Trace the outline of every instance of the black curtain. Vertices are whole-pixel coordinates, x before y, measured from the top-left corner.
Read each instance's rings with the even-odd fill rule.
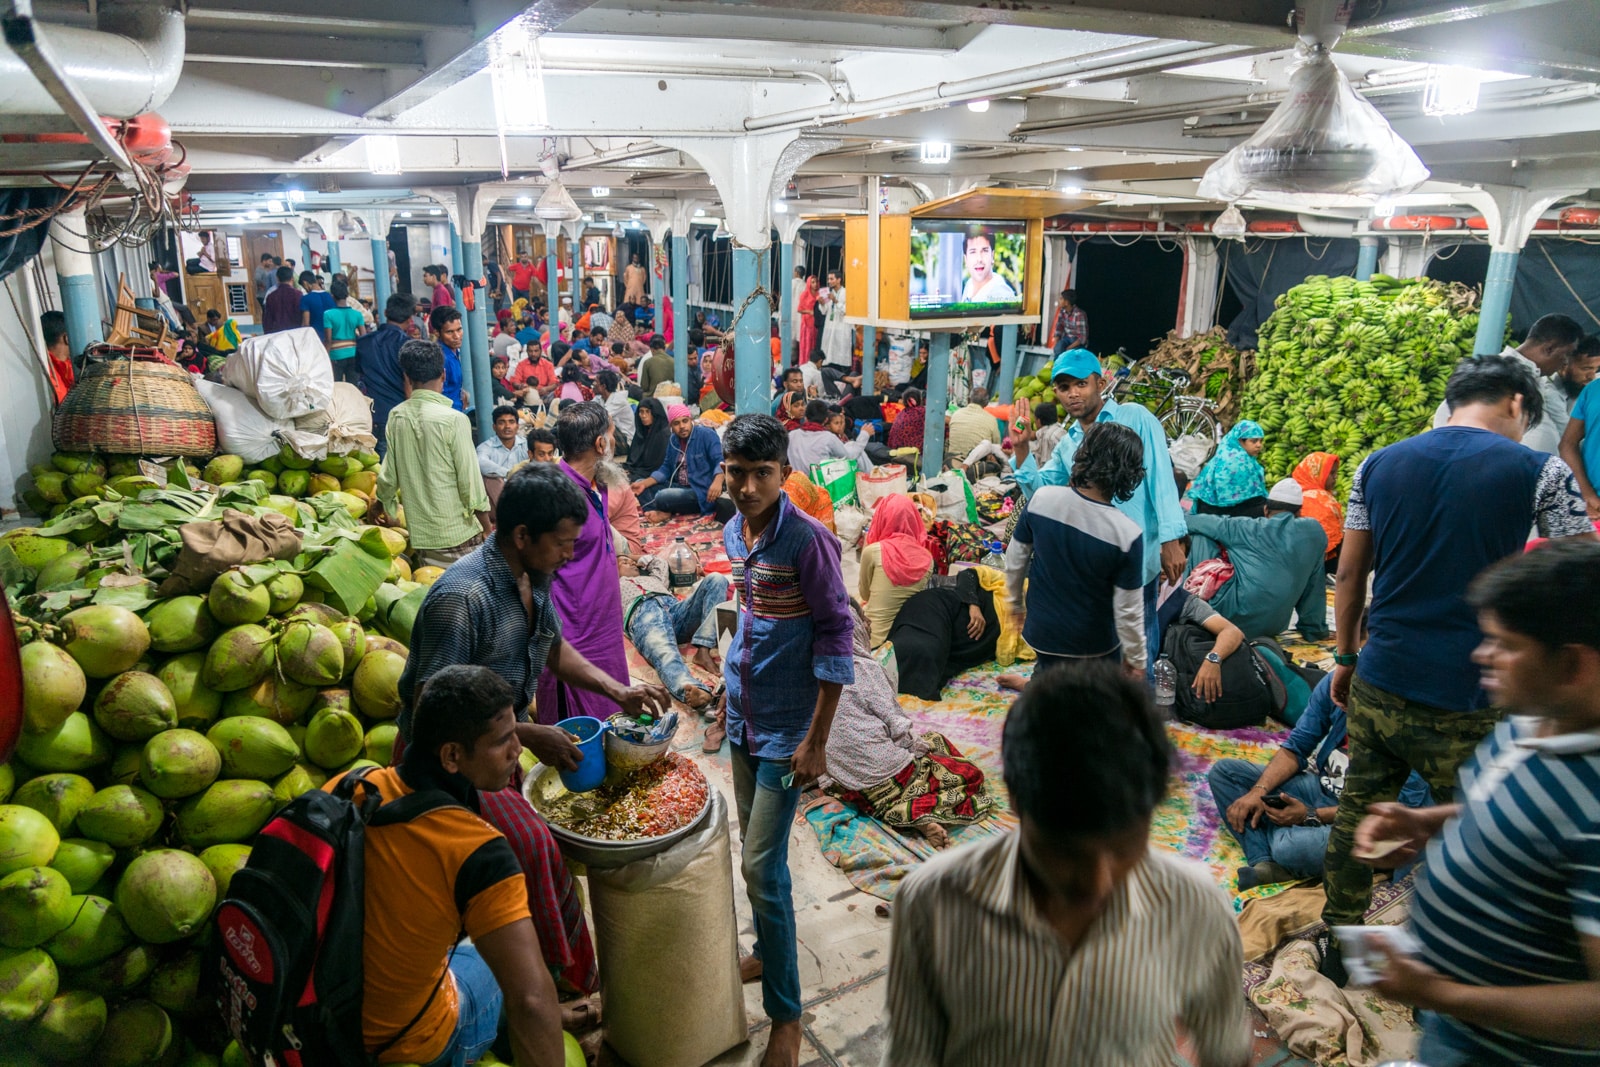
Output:
[[[0,229],[11,230],[37,216],[26,213],[55,207],[65,195],[64,191],[51,188],[0,189]],[[0,238],[0,281],[4,280],[38,255],[51,223],[41,223]],[[70,246],[88,252],[86,235],[61,234],[63,241]]]
[[[1236,244],[1226,247],[1228,282],[1242,308],[1229,325],[1228,336],[1230,344],[1243,349],[1256,349],[1259,327],[1273,312],[1276,298],[1311,275],[1354,275],[1360,243],[1354,238],[1314,238],[1252,239],[1247,237],[1244,246]]]
[[[1175,325],[1184,261],[1181,246],[1163,240],[1096,237],[1080,242],[1075,251],[1074,285],[1078,303],[1088,319],[1089,347],[1103,357],[1123,348],[1131,358],[1143,358]],[[1047,303],[1049,315],[1054,313],[1054,295]]]
[[[1546,314],[1565,314],[1576,320],[1587,334],[1600,330],[1600,246],[1540,238],[1536,236],[1528,241],[1519,258],[1511,305],[1512,329],[1515,336],[1524,337],[1535,320]]]

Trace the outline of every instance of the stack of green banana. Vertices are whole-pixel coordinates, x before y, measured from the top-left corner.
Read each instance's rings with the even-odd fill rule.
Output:
[[[1347,277],[1311,276],[1278,298],[1275,311],[1260,329],[1256,376],[1246,384],[1241,415],[1263,425],[1268,445],[1260,458],[1271,480],[1288,476],[1300,459],[1313,450],[1331,452],[1342,458],[1335,490],[1343,500],[1358,465],[1370,452],[1425,430],[1443,394],[1445,382],[1460,359],[1472,355],[1478,320],[1478,291],[1469,287],[1422,278],[1403,280],[1376,273],[1366,282]]]

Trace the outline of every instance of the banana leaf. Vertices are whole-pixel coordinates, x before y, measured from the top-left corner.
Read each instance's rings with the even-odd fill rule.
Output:
[[[112,574],[105,577],[92,597],[92,603],[119,606],[135,612],[141,612],[162,599],[155,595],[156,586],[150,581],[142,577]]]
[[[352,540],[344,540],[335,544],[304,572],[304,584],[322,591],[328,604],[353,616],[384,583],[389,568],[387,563],[369,555]]]

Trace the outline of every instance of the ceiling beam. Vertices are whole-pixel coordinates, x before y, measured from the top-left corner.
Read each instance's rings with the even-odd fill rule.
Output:
[[[364,68],[384,70],[391,68],[412,68],[420,71],[426,65],[419,40],[354,36],[333,36],[293,32],[289,26],[278,25],[273,30],[189,28],[185,63],[219,63],[249,65],[287,65],[326,68]]]
[[[431,3],[421,0],[342,0],[334,10],[319,0],[273,0],[269,4],[247,1],[230,6],[190,5],[186,19],[188,28],[266,28],[295,29],[310,33],[368,33],[391,37],[397,34],[432,32],[442,30],[471,31],[474,24],[466,5],[459,3]]]
[[[636,0],[624,8],[597,5],[575,16],[562,26],[559,35],[629,38],[642,41],[781,42],[788,48],[804,49],[812,46],[892,52],[923,52],[946,53],[957,51],[977,34],[971,27],[956,20],[948,26],[887,22],[880,18],[854,18],[850,13],[832,12],[827,19],[756,9],[742,12],[733,19],[724,5]]]

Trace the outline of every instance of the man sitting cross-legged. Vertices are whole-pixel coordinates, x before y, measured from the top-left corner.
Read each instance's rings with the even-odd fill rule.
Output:
[[[665,560],[647,553],[636,558],[627,554],[619,557],[625,632],[640,654],[648,661],[673,698],[696,710],[708,706],[713,692],[694,678],[683,659],[681,648],[686,642],[695,645],[694,662],[704,670],[716,670],[710,654],[716,646],[715,606],[728,600],[729,580],[724,574],[704,573],[691,595],[679,601],[669,586],[669,569]]]

